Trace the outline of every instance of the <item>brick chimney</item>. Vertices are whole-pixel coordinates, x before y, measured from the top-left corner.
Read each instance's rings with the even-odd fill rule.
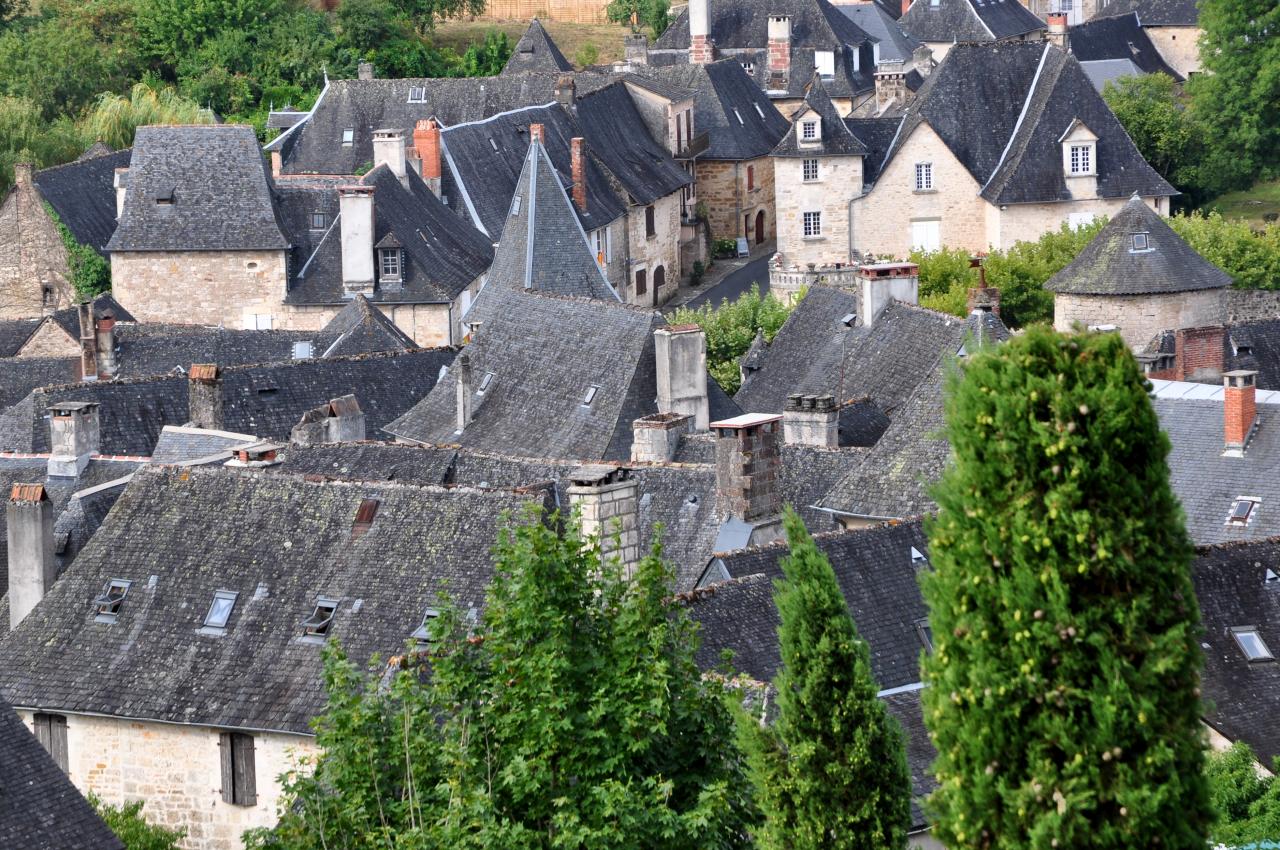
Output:
[[[98,372],[99,377],[103,379],[110,379],[115,377],[117,373],[117,361],[116,357],[114,331],[115,320],[113,316],[105,315],[96,321],[96,345]]]
[[[580,512],[583,538],[599,538],[602,560],[606,563],[616,560],[621,564],[628,579],[632,575],[635,565],[640,559],[638,519],[638,485],[627,468],[611,464],[585,465],[568,474],[570,485],[566,491],[571,506]]]
[[[94,325],[93,304],[87,301],[77,304],[80,335],[79,337],[81,356],[80,370],[82,381],[96,381],[98,377],[97,348],[97,337]]]
[[[128,175],[129,169],[126,167],[119,167],[114,169],[113,180],[113,186],[115,190],[116,214],[118,220],[122,214],[126,198],[128,183]]]
[[[560,76],[557,82],[555,92],[557,101],[562,108],[571,113],[576,112],[576,84],[573,75],[567,73]]]
[[[708,429],[709,417],[705,333],[697,325],[689,324],[659,328],[654,332],[658,391],[657,405],[660,413],[686,414],[693,417],[695,430],[702,431]]]
[[[407,186],[407,161],[404,135],[399,129],[382,129],[373,131],[373,164],[375,168],[385,163],[402,184]]]
[[[581,137],[572,137],[571,142],[571,175],[573,183],[572,194],[574,203],[582,215],[587,213],[587,189],[585,173],[585,140]]]
[[[6,509],[8,561],[8,593],[10,612],[10,629],[15,629],[50,589],[56,577],[56,563],[54,555],[54,518],[53,505],[43,485],[14,483],[12,487]]]
[[[666,463],[674,460],[678,451],[682,437],[692,429],[693,417],[687,414],[657,413],[634,420],[631,459],[635,462]]]
[[[366,437],[365,417],[354,394],[331,400],[304,413],[299,423],[291,429],[290,443],[296,445],[314,445],[326,443],[352,442],[363,441]]]
[[[440,128],[435,119],[417,120],[413,133],[414,147],[414,156],[417,163],[420,176],[438,197],[440,193],[440,183],[442,175],[441,141]]]
[[[224,409],[223,376],[219,367],[215,364],[193,364],[188,375],[188,416],[193,427],[221,431],[224,427]]]
[[[789,72],[791,59],[791,20],[789,15],[770,15],[768,22],[768,71],[770,75],[779,74],[785,75]]]
[[[861,291],[861,318],[864,325],[870,327],[893,299],[912,304],[918,304],[919,270],[916,264],[903,262],[860,265],[856,271]]]
[[[1218,381],[1223,374],[1225,363],[1226,330],[1224,326],[1215,326],[1177,329],[1174,333],[1174,379],[1182,381]]]
[[[531,142],[535,140],[540,144],[545,145],[545,126],[540,123],[530,123],[529,130]]]
[[[710,40],[709,17],[709,0],[690,0],[688,5],[689,11],[690,46],[689,63],[705,65],[714,61],[714,47]]]
[[[911,0],[901,0],[900,14],[905,15],[908,11],[911,4]]]
[[[47,475],[51,477],[76,478],[82,473],[93,455],[98,454],[100,449],[99,406],[98,402],[82,402],[70,401],[50,405],[50,433],[51,453],[47,467]]]
[[[1049,42],[1064,50],[1067,46],[1068,30],[1068,15],[1063,12],[1050,12],[1047,16],[1047,28],[1046,37]]]
[[[367,81],[375,79],[374,68],[371,62],[364,61],[358,62],[357,76],[358,80]]]
[[[473,415],[473,395],[474,389],[472,372],[469,355],[465,352],[458,355],[452,368],[456,371],[456,434],[462,434],[472,421]]]
[[[1256,371],[1244,370],[1237,370],[1224,373],[1224,426],[1225,448],[1222,456],[1231,457],[1243,457],[1246,446],[1257,422],[1256,409]]]
[[[786,444],[816,447],[837,448],[839,444],[839,409],[833,396],[792,394],[787,397],[783,417],[784,440]]]
[[[374,243],[374,187],[362,184],[354,184],[339,187],[341,235],[341,260],[344,295],[364,294],[372,295],[375,287]]]
[[[782,416],[753,413],[711,423],[710,427],[716,436],[715,461],[719,503],[731,519],[751,525],[753,529],[749,539],[739,545],[754,545],[780,537],[780,518],[782,507],[781,457],[779,444]]]

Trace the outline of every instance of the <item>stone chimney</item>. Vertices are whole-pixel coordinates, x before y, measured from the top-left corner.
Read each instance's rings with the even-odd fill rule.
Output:
[[[633,65],[648,65],[648,38],[644,34],[634,33],[624,37],[624,58],[627,63]]]
[[[572,137],[571,142],[571,175],[573,183],[572,192],[573,201],[582,215],[587,213],[587,189],[585,171],[585,140],[581,137]]]
[[[365,61],[358,62],[357,79],[366,81],[375,79],[374,68],[372,63]]]
[[[51,453],[47,467],[48,477],[76,478],[82,473],[93,455],[98,454],[100,449],[99,406],[98,402],[83,402],[69,401],[50,405],[50,433]]]
[[[917,264],[904,262],[871,264],[858,266],[857,273],[861,291],[861,317],[864,325],[870,327],[893,299],[912,304],[918,304],[919,272]]]
[[[192,364],[188,378],[188,415],[192,426],[212,430],[222,430],[224,426],[224,409],[223,376],[219,367],[215,364]]]
[[[664,463],[673,461],[678,451],[682,437],[691,431],[693,417],[687,414],[657,413],[634,420],[631,459],[635,462]]]
[[[128,175],[129,169],[126,167],[119,167],[114,169],[113,182],[113,186],[115,190],[116,212],[117,220],[122,216],[126,198],[128,183]]]
[[[573,75],[567,73],[560,76],[557,82],[555,91],[556,99],[560,106],[570,113],[576,112],[576,84]]]
[[[776,539],[781,535],[782,486],[779,435],[782,416],[750,413],[712,423],[710,427],[716,435],[715,462],[719,503],[731,519],[753,526],[749,539],[740,541],[738,545],[754,545]]]
[[[351,295],[358,293],[372,295],[375,287],[374,244],[374,187],[361,184],[354,184],[339,187],[341,234],[341,260],[344,294]]]
[[[1225,448],[1222,456],[1231,457],[1243,457],[1245,449],[1257,422],[1256,409],[1256,371],[1244,370],[1237,370],[1224,373],[1224,426]]]
[[[6,510],[8,559],[8,593],[10,612],[10,629],[15,629],[50,589],[56,577],[56,564],[54,554],[54,518],[53,505],[43,485],[15,483],[12,487]]]
[[[405,140],[402,131],[394,129],[383,129],[373,131],[373,164],[375,168],[383,164],[387,165],[392,172],[402,184],[407,185]]]
[[[14,165],[14,179],[15,185],[22,187],[32,186],[33,182],[35,169],[33,162],[19,162]]]
[[[105,315],[96,321],[96,344],[98,375],[103,379],[110,379],[115,377],[117,373],[116,344],[115,346],[114,330],[115,320],[113,316]]]
[[[706,340],[704,332],[696,324],[661,327],[654,332],[657,376],[658,408],[660,413],[686,414],[693,417],[695,431],[706,431],[709,423],[709,408],[707,384]]]
[[[81,356],[81,378],[85,381],[96,381],[98,377],[97,335],[94,325],[94,311],[92,302],[87,301],[77,304],[80,333],[79,337]]]
[[[442,172],[441,141],[440,128],[435,119],[417,120],[413,134],[415,158],[418,164],[419,175],[438,197],[440,191]]]
[[[907,71],[906,63],[902,61],[895,62],[883,62],[876,66],[874,73],[874,79],[876,102],[876,111],[878,115],[896,101],[906,105],[908,92],[905,80]]]
[[[366,440],[365,417],[354,395],[346,395],[307,411],[296,426],[291,430],[290,443],[296,445],[314,445],[326,443],[353,442]]]
[[[540,144],[545,145],[545,128],[543,124],[539,123],[531,123],[529,126],[529,130],[531,142],[536,140]]]
[[[456,434],[462,434],[472,421],[473,415],[473,395],[474,391],[473,378],[469,355],[464,353],[458,355],[452,368],[456,371]]]
[[[629,579],[640,556],[638,521],[638,485],[627,468],[611,464],[585,465],[568,474],[570,484],[566,492],[571,506],[580,512],[583,538],[599,538],[602,560],[606,563],[616,560],[620,562]]]
[[[690,48],[689,57],[689,63],[705,65],[714,61],[714,47],[710,40],[709,11],[709,0],[690,0],[688,5],[689,11]]]
[[[770,15],[768,23],[768,71],[770,75],[777,74],[786,74],[790,71],[791,53],[791,18],[786,15]]]
[[[1067,50],[1068,28],[1068,15],[1063,12],[1050,12],[1047,16],[1047,30],[1046,37],[1048,41],[1063,50]]]
[[[908,11],[911,4],[911,0],[901,0],[900,14],[905,15]]]
[[[839,448],[839,409],[833,396],[792,394],[787,397],[783,418],[784,439],[786,444],[830,448]]]
[[[981,286],[967,289],[967,313],[971,314],[976,311],[993,313],[998,316],[1000,312],[1001,289],[994,287]]]

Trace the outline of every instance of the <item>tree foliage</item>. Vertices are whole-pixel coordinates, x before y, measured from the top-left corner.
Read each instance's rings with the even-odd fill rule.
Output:
[[[1169,448],[1136,363],[1117,334],[1065,335],[1035,327],[1003,345],[971,356],[949,382],[945,416],[954,459],[934,493],[940,512],[928,526],[933,571],[922,580],[936,649],[925,660],[924,716],[938,754],[934,769],[939,785],[930,800],[937,838],[949,848],[1069,848],[1095,850],[1158,846],[1175,850],[1204,848],[1212,816],[1203,770],[1205,741],[1200,721],[1198,610],[1190,575],[1192,548],[1165,464]]]
[[[670,22],[670,0],[611,0],[606,9],[606,15],[610,21],[631,26],[638,32],[640,26],[648,27],[655,40],[667,29]]]
[[[764,821],[755,839],[762,850],[892,850],[905,847],[910,820],[911,787],[901,730],[878,697],[866,643],[859,637],[829,561],[812,540],[799,517],[789,508],[783,520],[791,553],[782,562],[784,578],[776,587],[775,598],[781,621],[779,632],[782,666],[774,682],[777,690],[777,719],[773,726],[763,726],[744,714],[741,719],[743,740]]]
[[[123,843],[126,850],[178,850],[186,833],[186,829],[172,829],[156,824],[149,823],[141,813],[145,803],[137,801],[120,806],[108,805],[90,792],[87,798],[98,815]]]
[[[121,149],[131,146],[137,127],[150,124],[205,124],[214,122],[213,114],[195,103],[180,96],[171,88],[156,89],[145,83],[139,83],[132,88],[128,96],[108,94],[102,95],[92,111],[85,117],[84,130],[86,137],[101,141],[115,149]]]
[[[739,360],[750,347],[757,333],[762,333],[766,342],[771,342],[789,314],[790,308],[772,295],[761,296],[758,286],[753,284],[752,289],[731,303],[725,298],[717,308],[706,301],[696,309],[681,307],[670,316],[671,324],[698,324],[707,336],[708,371],[726,392],[732,395],[740,386]]]
[[[80,244],[62,221],[51,205],[45,202],[44,206],[51,220],[55,223],[67,254],[71,282],[79,299],[86,300],[111,289],[111,271],[109,262],[92,247]]]
[[[1118,78],[1107,82],[1103,91],[1104,98],[1148,163],[1170,183],[1184,193],[1180,200],[1184,208],[1195,206],[1207,198],[1206,177],[1200,166],[1204,145],[1203,128],[1195,119],[1179,87],[1171,77],[1162,73]]]
[[[250,846],[272,850],[327,848],[674,848],[730,848],[744,846],[751,804],[724,687],[703,679],[694,661],[696,638],[689,616],[671,597],[672,574],[657,550],[640,562],[629,579],[619,562],[602,558],[598,539],[584,540],[574,520],[560,533],[531,515],[524,524],[504,532],[494,550],[497,571],[481,622],[473,627],[450,607],[437,621],[431,656],[411,655],[384,687],[377,665],[364,677],[334,648],[325,657],[329,705],[315,724],[320,755],[313,775],[287,776],[279,828],[254,835]]]
[[[1213,842],[1229,846],[1247,846],[1255,842],[1280,841],[1280,779],[1273,775],[1260,775],[1255,754],[1247,744],[1238,741],[1226,751],[1212,754],[1208,760],[1207,775],[1218,820],[1213,829]],[[1273,766],[1273,771],[1280,772],[1280,761]]]

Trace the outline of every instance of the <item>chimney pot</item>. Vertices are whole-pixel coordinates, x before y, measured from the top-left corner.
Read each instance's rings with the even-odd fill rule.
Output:
[[[54,521],[53,506],[43,484],[14,484],[6,508],[8,564],[8,594],[10,609],[10,629],[15,629],[48,591],[56,578],[56,565],[54,549]]]
[[[624,57],[626,62],[633,65],[648,65],[648,38],[643,34],[636,33],[628,35],[624,38]]]
[[[367,81],[375,78],[373,65],[369,62],[365,61],[358,62],[357,79]]]
[[[68,401],[50,405],[50,435],[51,453],[46,471],[49,477],[76,478],[82,473],[93,455],[98,454],[100,449],[99,403]]]
[[[212,430],[222,430],[224,426],[223,374],[216,364],[193,364],[188,375],[188,415],[194,427]]]
[[[469,354],[463,353],[456,358],[454,365],[456,372],[456,433],[461,435],[473,420],[473,377]]]
[[[915,263],[883,263],[857,266],[857,274],[861,287],[861,316],[865,326],[871,326],[891,300],[897,300],[912,304],[918,304],[919,270]]]
[[[30,162],[19,162],[14,165],[14,173],[15,185],[22,186],[29,186],[33,183],[33,179],[35,170],[34,164]]]
[[[718,493],[722,506],[731,517],[753,525],[767,535],[771,529],[775,536],[762,539],[753,534],[750,544],[776,538],[776,530],[782,507],[781,457],[778,437],[783,416],[751,413],[713,423],[709,425],[716,435],[715,461]]]
[[[634,462],[664,463],[675,460],[683,436],[691,431],[693,423],[693,417],[687,414],[659,413],[636,419],[633,423],[633,439],[631,457]]]
[[[357,442],[366,439],[365,417],[354,394],[331,400],[306,412],[290,432],[290,443],[297,445],[314,445],[326,443]]]
[[[94,311],[92,302],[87,301],[77,304],[80,333],[81,363],[81,376],[83,381],[95,381],[98,377],[97,346],[97,337],[94,325]]]
[[[790,71],[791,51],[791,20],[789,15],[774,15],[769,18],[767,30],[768,34],[768,70],[770,74],[786,74]]]
[[[545,144],[545,128],[543,124],[539,123],[532,123],[529,127],[531,141],[535,140],[541,144]]]
[[[414,154],[419,164],[419,174],[436,195],[440,195],[440,183],[442,176],[441,141],[440,127],[434,119],[418,120],[413,131],[414,147]]]
[[[97,321],[96,336],[96,346],[98,365],[98,373],[101,378],[111,379],[115,377],[117,372],[114,332],[115,318],[109,315],[105,315]]]
[[[1257,420],[1256,411],[1256,371],[1246,370],[1237,370],[1224,373],[1224,429],[1225,445],[1224,456],[1235,457],[1242,457]]]
[[[564,74],[558,79],[556,87],[556,98],[561,107],[572,113],[576,111],[576,83],[572,74]]]
[[[573,184],[573,200],[580,213],[587,214],[587,191],[585,171],[585,140],[581,137],[574,137],[571,141],[571,173]]]
[[[911,0],[901,0],[901,14],[904,15],[908,12],[911,4]]]
[[[395,129],[374,130],[373,136],[374,168],[386,164],[402,185],[406,183],[406,156],[405,141],[402,131]]]
[[[706,334],[696,325],[680,325],[660,328],[654,331],[657,375],[658,407],[660,413],[688,414],[694,418],[694,427],[698,432],[708,429],[709,417],[706,359]]]
[[[579,511],[583,539],[598,538],[603,563],[619,562],[629,579],[633,573],[635,565],[640,559],[640,548],[638,510],[638,485],[626,467],[608,464],[582,466],[568,474],[570,485],[566,491],[570,504]]]
[[[792,397],[799,399],[797,404],[788,403],[783,415],[784,440],[789,445],[796,445],[837,448],[839,444],[839,411],[833,396],[804,395]]]

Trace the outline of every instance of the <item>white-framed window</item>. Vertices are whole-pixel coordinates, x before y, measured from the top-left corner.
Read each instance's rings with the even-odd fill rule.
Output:
[[[354,141],[354,129],[344,129],[342,136],[342,146],[352,146]]]
[[[934,190],[933,170],[931,162],[920,162],[915,164],[915,191],[930,191]]]
[[[602,265],[612,262],[611,251],[611,239],[609,234],[608,227],[595,229],[592,233],[592,241],[595,254],[598,262]]]
[[[940,229],[940,220],[936,219],[911,221],[911,242],[912,250],[916,250],[928,252],[936,251],[941,248]]]
[[[411,86],[408,101],[411,103],[422,103],[426,101],[426,88],[422,86]]]
[[[272,318],[271,314],[262,314],[254,313],[251,309],[244,312],[244,329],[249,330],[268,330],[272,329]]]
[[[815,211],[803,212],[803,235],[807,238],[821,237],[822,233],[821,212]]]
[[[1140,232],[1131,234],[1132,242],[1131,252],[1143,252],[1151,250],[1149,239],[1149,233],[1143,232]]]
[[[819,123],[817,119],[809,119],[801,122],[801,128],[800,137],[802,141],[817,141],[819,137],[818,128]]]
[[[322,212],[313,212],[311,215],[311,229],[316,230],[323,230],[327,228],[328,224],[328,217],[326,213]]]
[[[819,51],[814,52],[815,68],[818,74],[824,78],[830,78],[834,77],[835,72],[834,51]]]
[[[380,250],[380,276],[382,280],[395,281],[400,280],[402,269],[400,248],[386,248]]]
[[[803,174],[803,181],[808,182],[818,181],[820,174],[819,159],[805,159],[802,164]]]
[[[1069,174],[1074,175],[1090,175],[1094,173],[1093,162],[1093,144],[1072,144],[1069,148]]]

